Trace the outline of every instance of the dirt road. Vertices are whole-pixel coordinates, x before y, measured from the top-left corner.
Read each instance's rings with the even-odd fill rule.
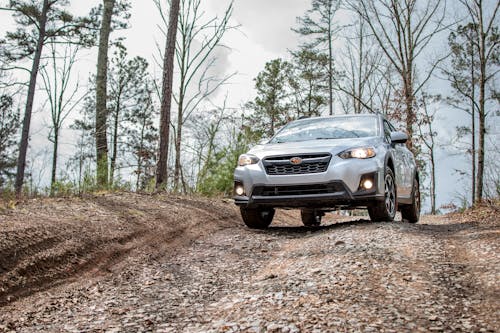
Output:
[[[463,222],[441,217],[426,217],[416,225],[399,222],[374,224],[360,217],[350,221],[334,215],[326,215],[325,226],[317,228],[301,228],[297,213],[279,212],[273,225],[265,232],[247,229],[233,211],[221,226],[208,228],[208,232],[194,235],[191,242],[180,243],[174,248],[165,249],[159,244],[153,244],[145,250],[138,249],[118,262],[98,270],[87,270],[58,286],[53,286],[0,307],[0,331],[38,332],[42,331],[57,332],[286,332],[419,332],[500,332],[500,223]],[[204,216],[212,227],[220,217],[212,210]]]

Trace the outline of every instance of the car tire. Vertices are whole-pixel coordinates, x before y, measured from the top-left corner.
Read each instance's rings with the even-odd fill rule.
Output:
[[[275,210],[271,208],[267,209],[258,208],[252,209],[240,207],[241,216],[246,226],[253,229],[264,229],[268,227],[271,223],[274,216]]]
[[[384,183],[384,200],[376,203],[376,205],[368,207],[368,211],[371,221],[376,222],[386,221],[390,222],[393,221],[397,210],[397,195],[396,190],[395,179],[393,171],[387,166],[385,170]]]
[[[301,212],[301,219],[304,226],[319,226],[321,222],[321,217],[323,217],[314,210],[306,209],[302,209]]]
[[[420,197],[419,184],[418,179],[415,178],[413,183],[412,198],[412,204],[403,206],[401,208],[402,219],[411,223],[417,223],[419,219],[420,215]]]

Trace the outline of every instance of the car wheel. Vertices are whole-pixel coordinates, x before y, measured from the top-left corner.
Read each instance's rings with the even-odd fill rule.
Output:
[[[390,168],[386,167],[384,181],[384,201],[377,202],[377,204],[368,208],[370,218],[373,222],[388,221],[393,221],[396,213],[397,207],[397,202],[396,189],[393,172]]]
[[[240,207],[241,216],[245,224],[249,227],[255,229],[264,229],[268,227],[271,223],[274,216],[275,210],[271,208],[267,209],[258,208],[252,209]]]
[[[306,226],[319,226],[321,222],[321,214],[318,214],[316,211],[308,209],[302,209],[301,212],[301,217],[302,223]]]
[[[417,179],[415,178],[413,183],[412,204],[403,206],[401,209],[402,219],[407,221],[411,223],[415,223],[418,222],[420,215],[420,198],[419,183]]]

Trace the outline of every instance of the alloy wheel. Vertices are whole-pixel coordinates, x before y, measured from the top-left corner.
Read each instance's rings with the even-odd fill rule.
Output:
[[[390,174],[387,174],[385,178],[385,203],[387,211],[390,215],[393,215],[395,211],[395,202],[396,204],[395,191],[394,180]]]

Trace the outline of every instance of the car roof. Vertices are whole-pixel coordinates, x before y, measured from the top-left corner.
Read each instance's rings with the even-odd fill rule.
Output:
[[[380,114],[376,114],[370,113],[372,114],[343,114],[324,116],[306,117],[295,120],[293,121],[302,121],[314,119],[329,119],[333,118],[352,117],[370,117],[377,118],[382,116]]]

